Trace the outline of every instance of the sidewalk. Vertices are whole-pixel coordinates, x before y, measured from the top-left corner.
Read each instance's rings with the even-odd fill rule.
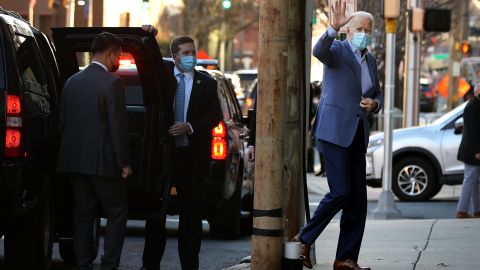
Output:
[[[433,270],[440,269],[463,270],[480,270],[480,219],[438,219],[436,220],[367,220],[366,228],[359,261],[360,266],[368,266],[375,270]],[[316,261],[315,270],[331,270],[336,248],[339,230],[338,221],[332,221],[315,243],[315,255]],[[227,269],[229,270],[244,269],[251,269],[249,264],[241,264]]]
[[[368,217],[359,260],[360,266],[369,266],[374,270],[433,270],[440,269],[463,270],[480,270],[480,219],[409,219],[387,220],[374,220]],[[316,264],[313,269],[320,270],[331,270],[336,251],[339,229],[339,220],[334,218],[316,241],[314,249]],[[328,191],[328,186],[323,179],[309,175],[308,180],[308,188],[312,198],[321,197]],[[457,197],[461,186],[445,186],[436,197],[445,198]],[[367,189],[368,199],[373,201],[377,200],[381,189]],[[228,268],[228,270],[241,269],[251,269],[248,263]]]
[[[471,270],[480,269],[480,219],[467,219],[463,220],[451,219],[435,220],[367,220],[366,228],[359,261],[360,265],[369,266],[373,269],[402,270],[412,269],[419,270],[447,269],[458,270]],[[325,230],[315,243],[315,252],[317,263],[314,268],[318,270],[331,269],[335,255],[339,229],[338,221],[333,221]]]

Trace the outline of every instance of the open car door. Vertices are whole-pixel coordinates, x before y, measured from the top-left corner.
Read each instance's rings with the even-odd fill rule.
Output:
[[[115,73],[124,79],[126,87],[126,101],[129,125],[130,156],[133,174],[127,181],[129,219],[143,219],[161,215],[170,191],[170,183],[171,137],[166,133],[173,117],[171,112],[172,96],[169,92],[172,84],[172,77],[167,75],[160,50],[153,35],[139,28],[111,27],[76,28],[52,28],[62,86],[68,78],[90,63],[91,58],[90,51],[92,43],[97,34],[105,31],[118,35],[122,40],[121,68]]]

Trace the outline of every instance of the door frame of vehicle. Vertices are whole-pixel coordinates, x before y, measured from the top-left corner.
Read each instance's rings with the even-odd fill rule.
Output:
[[[167,107],[171,102],[172,96],[169,92],[173,83],[167,73],[160,50],[153,35],[137,27],[77,27],[73,28],[52,28],[52,35],[56,49],[57,62],[59,67],[62,87],[68,78],[79,71],[79,67],[76,52],[89,52],[94,39],[99,33],[108,32],[116,35],[122,39],[122,51],[130,53],[134,57],[140,80],[142,84],[145,112],[145,141],[142,156],[142,169],[139,173],[139,179],[144,182],[142,194],[135,198],[128,198],[137,202],[141,201],[145,208],[143,213],[135,213],[131,210],[128,216],[143,219],[148,216],[157,214],[162,209],[161,205],[152,205],[152,201],[158,200],[158,192],[154,193],[154,188],[160,186],[164,189],[168,189],[167,182],[170,169],[168,162],[171,140],[167,134],[167,128],[173,112]],[[159,194],[169,194],[163,191]],[[162,185],[157,185],[160,180]],[[164,201],[165,197],[160,199]]]

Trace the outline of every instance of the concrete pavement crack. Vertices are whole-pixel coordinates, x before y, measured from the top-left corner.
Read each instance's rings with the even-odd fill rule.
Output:
[[[417,265],[420,260],[421,257],[424,250],[425,251],[427,249],[431,236],[433,229],[435,225],[438,221],[440,219],[436,219],[431,225],[427,239],[427,240],[423,249],[419,251],[418,256],[413,266],[412,270],[416,270]]]

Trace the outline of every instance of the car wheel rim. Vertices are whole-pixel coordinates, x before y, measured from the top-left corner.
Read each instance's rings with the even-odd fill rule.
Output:
[[[426,171],[422,168],[416,165],[408,165],[401,170],[397,178],[397,182],[400,189],[403,193],[409,196],[416,196],[424,192],[427,186],[428,182],[428,177]]]

